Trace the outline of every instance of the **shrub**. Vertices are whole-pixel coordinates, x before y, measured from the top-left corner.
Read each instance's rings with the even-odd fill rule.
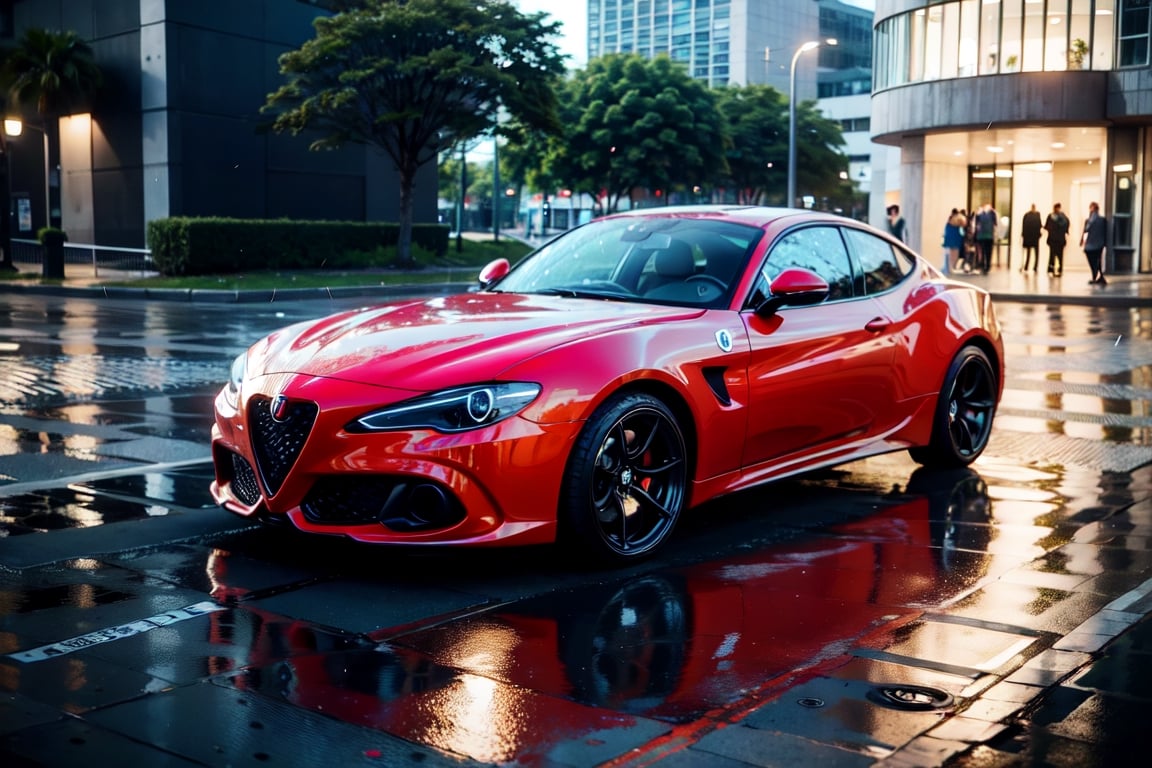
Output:
[[[67,235],[65,231],[61,229],[53,227],[44,227],[37,231],[37,239],[41,244],[46,246],[54,243],[59,244],[67,241]]]
[[[314,221],[171,217],[148,222],[147,238],[157,270],[166,275],[203,275],[275,269],[332,269],[356,266],[386,266],[380,260],[389,249],[393,262],[400,228],[396,223]],[[448,226],[438,224],[418,225],[413,227],[413,256],[420,250],[442,256],[448,249]]]

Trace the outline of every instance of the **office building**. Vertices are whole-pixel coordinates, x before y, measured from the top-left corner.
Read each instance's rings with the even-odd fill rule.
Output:
[[[30,238],[48,222],[65,229],[71,242],[135,248],[144,247],[147,221],[169,216],[207,216],[349,220],[397,220],[399,207],[396,179],[392,164],[380,152],[356,145],[329,152],[309,152],[310,137],[268,133],[260,107],[281,82],[276,58],[314,36],[312,20],[325,11],[322,4],[292,0],[98,0],[0,0],[0,45],[14,46],[28,28],[73,31],[92,47],[105,84],[92,101],[91,111],[68,116],[59,121],[59,148],[45,163],[40,121],[32,106],[23,109],[25,132],[5,142],[11,177],[13,237]],[[430,183],[418,184],[417,221],[436,221],[435,166],[430,165]],[[57,131],[54,119],[46,129]]]
[[[871,129],[874,140],[900,149],[899,179],[874,178],[875,186],[902,206],[915,246],[928,255],[938,253],[945,220],[952,208],[973,208],[990,202],[1002,218],[998,254],[1002,265],[1021,265],[1020,221],[1033,203],[1045,215],[1059,202],[1072,221],[1066,268],[1087,274],[1087,265],[1077,243],[1091,202],[1097,201],[1110,222],[1110,240],[1105,256],[1106,270],[1115,274],[1152,271],[1152,22],[1148,0],[878,0],[875,17],[875,55]]]

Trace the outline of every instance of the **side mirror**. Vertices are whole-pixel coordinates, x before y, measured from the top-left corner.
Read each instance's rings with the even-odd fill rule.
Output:
[[[820,276],[808,269],[793,267],[784,270],[771,283],[769,296],[754,309],[757,315],[767,317],[772,315],[782,306],[799,306],[815,304],[826,299],[830,291],[828,283]]]
[[[485,289],[505,276],[510,271],[511,265],[507,258],[499,258],[487,264],[481,271],[478,278],[481,289]]]

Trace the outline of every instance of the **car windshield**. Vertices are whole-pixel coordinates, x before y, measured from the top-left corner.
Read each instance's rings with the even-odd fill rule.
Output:
[[[743,273],[748,257],[763,233],[759,228],[720,220],[691,217],[658,216],[626,217],[599,219],[561,235],[526,258],[491,289],[506,292],[541,293],[565,296],[633,300],[691,306],[716,307],[725,306]]]

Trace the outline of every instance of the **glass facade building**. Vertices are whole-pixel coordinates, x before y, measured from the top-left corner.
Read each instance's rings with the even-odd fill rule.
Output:
[[[786,93],[789,87],[789,63],[795,49],[808,40],[836,37],[839,45],[818,50],[815,64],[797,84],[802,98],[816,98],[816,72],[865,71],[871,66],[872,12],[833,0],[820,0],[797,3],[770,3],[763,0],[588,0],[588,58],[611,53],[635,53],[649,58],[663,53],[686,66],[691,75],[714,86],[757,84],[769,84]]]
[[[1112,223],[1106,261],[1110,272],[1152,271],[1152,197],[1148,191],[1152,185],[1152,76],[1150,56],[1152,21],[1147,0],[878,0],[874,24],[872,139],[901,149],[898,183],[885,182],[889,202],[899,202],[912,228],[915,246],[928,255],[938,252],[945,219],[953,207],[969,209],[990,202],[1001,216],[999,259],[1003,266],[1022,263],[1019,222],[1033,204],[1044,214],[1058,202],[1073,221],[1067,267],[1088,271],[1076,246],[1090,202],[1097,201]]]
[[[713,86],[767,84],[787,95],[790,90],[790,62],[797,48],[808,41],[836,38],[837,46],[822,46],[807,56],[797,69],[796,98],[802,100],[818,99],[822,112],[842,125],[852,178],[864,193],[871,189],[872,146],[868,132],[870,106],[873,11],[834,0],[807,0],[790,4],[764,0],[588,0],[588,59],[611,53],[634,53],[647,57],[665,54],[685,65],[692,76]]]

